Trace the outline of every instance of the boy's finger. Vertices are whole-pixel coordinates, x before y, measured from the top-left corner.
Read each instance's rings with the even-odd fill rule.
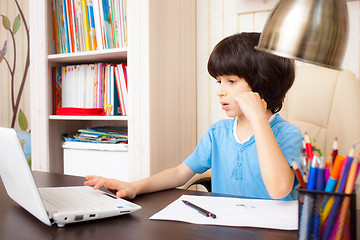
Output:
[[[100,188],[101,186],[105,185],[105,180],[103,179],[101,179],[97,181],[96,182],[94,186],[94,190],[96,190]]]

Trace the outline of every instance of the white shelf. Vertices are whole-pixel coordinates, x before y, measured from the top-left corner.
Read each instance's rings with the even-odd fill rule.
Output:
[[[104,174],[113,170],[130,180],[138,180],[180,163],[190,154],[196,146],[196,18],[195,0],[159,0],[155,1],[143,0],[135,0],[127,1],[128,39],[128,48],[121,48],[61,54],[52,54],[52,15],[51,0],[39,0],[34,4],[30,4],[30,25],[34,27],[30,33],[30,56],[31,66],[30,70],[31,86],[31,132],[32,170],[64,173],[64,152],[62,146],[61,135],[66,132],[75,131],[80,128],[100,126],[128,127],[128,152],[121,152],[124,163],[120,169],[112,164],[102,168]],[[129,112],[128,116],[67,116],[53,115],[52,80],[52,67],[57,66],[91,63],[102,62],[115,63],[126,62],[128,66],[128,94]],[[90,151],[90,156],[96,153],[93,164],[99,169],[97,160],[104,161],[108,158],[99,151]],[[68,153],[76,150],[66,149]]]
[[[113,62],[126,61],[127,57],[127,48],[117,48],[113,49],[108,49],[102,50],[88,51],[72,53],[54,54],[48,55],[48,59],[49,63],[64,63],[68,64],[79,63],[83,63],[106,62]]]
[[[120,120],[123,121],[127,121],[129,117],[125,116],[86,116],[82,116],[64,115],[50,115],[49,118],[51,120],[105,120],[116,121]]]

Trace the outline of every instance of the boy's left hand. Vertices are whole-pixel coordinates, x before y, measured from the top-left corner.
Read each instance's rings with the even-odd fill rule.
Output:
[[[265,118],[266,120],[266,116],[267,104],[264,99],[261,99],[260,95],[256,92],[245,92],[236,96],[235,99],[245,117],[251,121],[253,120]]]

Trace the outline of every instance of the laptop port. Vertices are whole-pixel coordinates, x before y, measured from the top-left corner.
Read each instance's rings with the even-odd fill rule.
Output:
[[[76,215],[74,219],[75,221],[79,221],[83,220],[83,215]]]
[[[91,218],[96,216],[96,214],[90,214],[89,217]]]
[[[122,214],[130,213],[132,211],[120,211],[121,215]]]

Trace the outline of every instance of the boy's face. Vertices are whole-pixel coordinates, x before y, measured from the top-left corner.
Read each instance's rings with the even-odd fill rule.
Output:
[[[223,110],[225,111],[227,116],[231,118],[242,115],[243,114],[239,106],[235,100],[235,97],[240,94],[246,92],[250,92],[252,91],[248,83],[244,79],[234,75],[223,75],[225,76],[220,76],[216,78],[219,85],[217,92],[218,97]]]

